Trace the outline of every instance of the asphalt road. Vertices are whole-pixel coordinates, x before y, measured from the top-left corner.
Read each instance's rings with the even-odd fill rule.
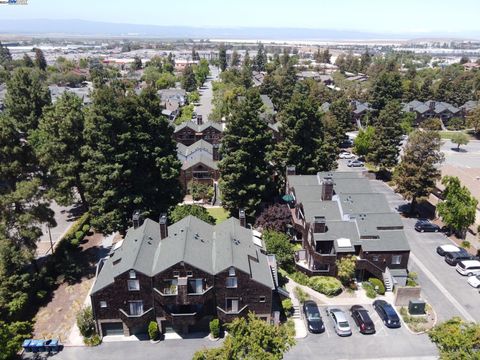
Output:
[[[444,141],[441,147],[442,152],[445,154],[445,163],[451,165],[467,167],[474,168],[480,168],[480,140],[471,140],[467,145],[463,145],[460,147],[460,151],[456,151],[457,145],[450,142],[450,140],[444,140]]]
[[[471,287],[467,282],[467,278],[457,273],[454,267],[447,264],[442,257],[436,253],[436,246],[452,243],[443,233],[419,233],[414,230],[415,218],[402,218],[406,235],[411,249],[409,264],[409,269],[418,273],[419,277],[419,282],[422,287],[422,295],[434,308],[440,321],[446,320],[454,316],[459,316],[470,321],[480,321],[480,295],[478,290]],[[395,194],[385,183],[373,180],[372,185],[379,192],[384,193],[392,209],[406,203],[399,194]]]
[[[219,70],[215,67],[210,67],[210,71],[211,73],[204,85],[200,90],[200,106],[195,107],[195,111],[198,115],[202,115],[203,121],[207,121],[209,116],[212,111],[213,105],[212,106],[213,95],[212,82],[218,79]]]

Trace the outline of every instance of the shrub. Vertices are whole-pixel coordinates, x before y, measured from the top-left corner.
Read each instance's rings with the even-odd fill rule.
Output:
[[[450,130],[461,130],[465,129],[465,120],[461,118],[451,118],[448,122],[447,129]]]
[[[469,249],[471,247],[471,243],[469,241],[465,240],[463,242],[462,240],[461,247],[462,247],[466,249]]]
[[[308,294],[299,287],[298,286],[294,288],[294,293],[297,298],[301,304],[302,304],[310,298]]]
[[[90,230],[90,226],[89,224],[84,224],[86,225],[83,225],[82,230],[86,235]]]
[[[43,290],[39,290],[38,292],[37,290],[36,296],[38,300],[42,300],[46,297],[47,293],[47,291]]]
[[[213,338],[218,338],[220,335],[220,324],[219,319],[212,319],[209,324],[210,332]]]
[[[90,306],[80,310],[80,311],[77,315],[77,325],[81,334],[84,338],[88,338],[94,335],[95,333],[95,326],[92,309]]]
[[[292,313],[293,309],[293,304],[291,300],[292,299],[284,299],[282,302],[282,306],[284,310],[287,315],[287,316]]]
[[[310,278],[305,274],[297,271],[294,272],[289,274],[289,277],[293,280],[301,285],[308,286]]]
[[[155,321],[151,321],[148,326],[148,330],[149,338],[152,340],[157,340],[159,336],[159,332],[158,323]]]
[[[74,247],[76,247],[80,245],[80,243],[78,239],[74,239],[70,241],[71,245]]]
[[[333,277],[327,276],[314,276],[309,279],[309,286],[316,291],[328,296],[333,296],[337,295],[341,292],[342,288],[341,282],[337,279]]]
[[[371,283],[374,290],[380,295],[384,295],[385,293],[385,287],[382,281],[376,278],[369,278],[368,281],[369,282]]]
[[[362,285],[363,288],[366,292],[367,297],[372,298],[376,298],[377,293],[373,287],[371,283],[367,282],[363,282]]]
[[[80,231],[75,232],[75,239],[80,240],[82,240],[83,239],[85,235],[83,231],[80,230]]]
[[[96,346],[100,345],[102,341],[99,335],[95,334],[90,337],[86,338],[84,338],[84,343],[88,346]]]
[[[440,118],[430,118],[430,119],[424,120],[420,125],[421,128],[427,130],[436,130],[434,131],[442,130],[442,126],[443,124]]]

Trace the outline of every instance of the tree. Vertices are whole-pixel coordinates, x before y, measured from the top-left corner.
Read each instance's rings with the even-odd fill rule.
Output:
[[[234,50],[232,54],[231,63],[231,67],[235,67],[239,65],[240,63],[240,56],[236,50]]]
[[[279,265],[279,266],[284,268],[293,264],[294,247],[289,238],[287,234],[280,232],[271,230],[267,230],[263,232],[262,240],[264,240],[266,248],[268,254],[274,254]]]
[[[39,123],[38,128],[32,134],[31,141],[40,164],[46,169],[50,182],[50,192],[52,197],[56,199],[59,204],[66,205],[72,204],[75,200],[75,192],[79,195],[82,203],[86,205],[85,192],[80,176],[83,170],[84,159],[81,153],[81,149],[84,144],[83,136],[84,116],[82,109],[82,100],[73,93],[65,92],[54,105],[46,109]]]
[[[182,88],[189,92],[195,91],[197,88],[197,81],[195,77],[194,70],[193,72],[192,66],[188,65],[189,66],[186,66],[182,73],[181,84],[182,84]]]
[[[378,112],[382,110],[387,104],[393,100],[401,100],[402,96],[402,85],[401,78],[398,72],[390,71],[384,71],[378,75],[373,84],[371,91],[372,103],[372,107]]]
[[[352,121],[352,109],[349,103],[346,98],[342,97],[332,102],[330,107],[329,112],[333,114],[337,120],[339,124],[345,133],[346,132],[352,130],[353,126]]]
[[[20,346],[23,340],[27,339],[31,337],[32,326],[30,322],[11,322],[7,323],[0,320],[0,347],[2,350],[0,353],[0,360],[7,360],[14,359],[21,347]]]
[[[463,55],[460,59],[459,64],[462,65],[470,62],[470,59],[468,57],[464,56]]]
[[[197,66],[194,67],[194,71],[195,77],[197,81],[197,85],[198,87],[202,86],[205,82],[207,78],[210,73],[209,64],[207,60],[206,59],[202,59]]]
[[[88,338],[95,334],[95,322],[91,306],[88,306],[79,311],[76,318],[77,324],[78,330],[79,328],[80,333],[83,337]]]
[[[221,44],[219,48],[219,64],[221,71],[225,71],[227,67],[227,64],[226,49],[224,45],[225,44]]]
[[[266,123],[259,116],[262,103],[257,89],[249,89],[246,93],[245,99],[239,102],[228,120],[228,124],[222,140],[221,154],[223,158],[219,163],[219,168],[222,174],[220,185],[223,198],[223,206],[232,213],[237,213],[240,208],[244,208],[249,216],[253,216],[262,202],[268,199],[272,193],[273,184],[272,180],[273,170],[267,158],[272,148],[272,139]]]
[[[16,127],[24,133],[31,131],[37,128],[39,119],[42,115],[43,107],[51,103],[51,98],[49,89],[41,80],[38,73],[32,69],[24,68],[17,68],[13,73],[10,79],[7,83],[7,92],[5,100],[6,112],[10,116],[16,121]]]
[[[30,68],[35,66],[33,61],[29,55],[28,54],[24,54],[22,61],[23,61],[23,65],[26,67],[30,67]]]
[[[47,63],[42,50],[38,48],[36,48],[34,49],[35,55],[35,66],[41,70],[41,71],[45,71],[47,66]]]
[[[411,134],[407,143],[400,163],[396,168],[394,172],[393,180],[396,186],[396,192],[400,193],[404,198],[411,201],[410,211],[414,214],[416,203],[419,198],[426,198],[435,189],[437,180],[442,176],[438,166],[444,160],[444,154],[440,151],[441,143],[441,139],[438,132],[417,130]]]
[[[280,232],[286,232],[288,229],[287,225],[291,223],[292,216],[290,210],[288,206],[284,204],[273,204],[262,211],[255,223],[255,228],[261,228],[264,230],[272,230]]]
[[[207,210],[207,209],[201,206],[192,204],[185,204],[183,205],[176,205],[174,209],[170,212],[169,217],[173,223],[175,223],[186,217],[190,215],[194,216],[212,225],[214,225],[216,222],[215,218],[212,217]]]
[[[280,131],[283,141],[278,144],[273,155],[278,168],[284,170],[288,164],[296,167],[296,171],[301,174],[314,174],[320,171],[328,171],[332,169],[334,165],[329,157],[325,154],[323,145],[325,136],[322,115],[314,101],[306,95],[296,92],[292,97],[290,102],[287,104],[279,115],[280,119]]]
[[[199,200],[210,201],[213,197],[214,193],[213,195],[214,190],[212,185],[206,184],[199,182],[194,181],[190,185],[189,189],[192,196],[193,200],[197,201]]]
[[[131,65],[131,69],[135,71],[138,70],[140,70],[142,67],[142,60],[137,56],[135,56],[134,59],[133,63]]]
[[[156,81],[155,86],[158,89],[163,89],[170,88],[175,86],[175,76],[168,72],[163,72],[160,76]]]
[[[375,128],[372,126],[367,126],[366,128],[360,129],[358,134],[356,138],[354,139],[354,143],[353,152],[359,156],[367,156],[373,149],[374,140],[376,136],[375,133]]]
[[[197,351],[194,355],[193,360],[200,360],[240,359],[251,360],[255,359],[270,360],[281,360],[284,353],[290,349],[295,343],[294,337],[285,325],[272,325],[260,319],[252,313],[249,313],[247,319],[243,318],[237,318],[227,325],[228,335],[221,347]]]
[[[375,123],[375,138],[374,136],[372,151],[367,155],[367,159],[371,161],[382,169],[387,169],[397,165],[399,153],[400,151],[399,146],[401,142],[402,129],[401,124],[401,106],[399,102],[395,101],[390,101],[380,113]]]
[[[461,145],[466,145],[469,143],[469,139],[468,135],[462,132],[457,132],[451,135],[451,141],[453,144],[457,144],[457,149],[455,150],[459,151]]]
[[[161,113],[162,109],[154,89],[150,88],[144,89],[139,96],[131,92],[126,92],[119,83],[114,83],[97,88],[93,95],[93,103],[89,108],[85,116],[84,137],[85,144],[82,148],[82,156],[85,160],[81,180],[85,187],[86,197],[93,218],[92,225],[102,232],[124,231],[128,226],[133,210],[141,209],[145,216],[155,218],[179,202],[183,196],[178,179],[181,165],[177,158],[175,143],[172,138],[173,130]]]
[[[264,47],[262,43],[259,43],[257,51],[257,54],[254,61],[253,68],[255,70],[260,72],[261,71],[265,71],[265,69],[267,62],[267,55],[265,52]]]
[[[460,180],[456,177],[446,176],[442,178],[442,183],[445,187],[443,194],[443,201],[438,204],[437,209],[444,223],[458,232],[463,239],[465,237],[466,229],[475,222],[476,208],[478,201],[470,192],[466,187],[461,185]]]
[[[427,333],[428,334],[432,342],[436,344],[440,352],[441,359],[448,360],[464,360],[477,359],[479,354],[480,344],[480,324],[474,323],[468,323],[457,317],[455,317],[447,321],[437,325]]]
[[[165,59],[163,66],[163,70],[172,74],[174,74],[173,73],[175,66],[175,62],[173,54],[170,51],[168,55]]]
[[[8,47],[4,46],[3,45],[0,40],[0,65],[6,66],[5,65],[8,63],[12,61],[12,57]]]
[[[478,106],[470,112],[467,116],[467,125],[472,128],[474,129],[475,134],[479,134],[480,132],[480,106]]]
[[[356,264],[356,257],[353,255],[343,257],[336,261],[337,271],[337,275],[341,282],[345,285],[350,284],[353,280],[355,276]]]

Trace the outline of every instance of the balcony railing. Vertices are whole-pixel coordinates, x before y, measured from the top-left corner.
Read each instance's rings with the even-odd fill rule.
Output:
[[[176,287],[167,287],[163,289],[161,291],[156,288],[153,288],[153,290],[162,296],[174,296],[178,295],[178,287],[174,286]]]
[[[206,288],[201,292],[190,292],[186,295],[196,296],[199,296],[204,295],[208,292],[214,287],[212,286]]]
[[[217,305],[217,309],[224,313],[224,314],[233,315],[237,315],[243,312],[248,306],[249,305],[246,305],[240,309],[236,310],[237,311],[232,311],[232,309],[229,309],[225,310],[218,306]]]
[[[133,315],[129,314],[122,309],[119,309],[119,310],[125,317],[132,318],[139,318],[143,316],[149,312],[153,310],[153,307],[145,311],[141,314],[137,314]]]

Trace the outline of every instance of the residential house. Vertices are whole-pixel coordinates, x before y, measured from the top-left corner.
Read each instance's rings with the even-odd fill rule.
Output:
[[[312,79],[316,81],[324,83],[326,85],[332,85],[333,83],[333,79],[331,75],[327,74],[320,74],[319,72],[315,71],[302,71],[296,74],[298,80]]]
[[[192,65],[196,65],[200,62],[198,60],[180,59],[175,59],[175,66],[174,64],[175,71],[181,72],[182,71],[188,66]]]
[[[444,125],[447,125],[449,120],[454,117],[463,117],[464,115],[461,110],[455,106],[445,102],[439,102],[431,100],[425,102],[421,102],[417,100],[414,100],[406,104],[402,107],[404,112],[411,112],[416,114],[416,123],[419,124],[423,121],[430,118],[439,118],[443,121]]]
[[[213,318],[218,318],[222,322],[229,322],[238,317],[244,317],[250,312],[267,321],[278,322],[279,312],[274,310],[279,302],[276,287],[276,263],[274,257],[266,255],[258,240],[247,226],[244,212],[240,212],[240,221],[232,218],[213,226],[191,215],[167,227],[167,216],[161,216],[159,222],[147,219],[142,223],[138,211],[133,216],[133,227],[128,230],[124,240],[116,244],[108,256],[99,263],[95,282],[91,294],[91,300],[96,327],[100,335],[132,335],[146,332],[149,322],[156,321],[162,333],[175,332],[185,333],[208,329],[208,322]]]
[[[468,114],[468,113],[476,108],[479,104],[479,102],[477,101],[469,100],[471,101],[467,101],[464,105],[460,106],[460,110],[461,110],[463,116],[469,115]]]
[[[168,103],[170,102],[175,103],[177,103],[179,107],[185,106],[187,98],[186,92],[184,89],[174,88],[169,88],[167,89],[162,89],[157,91],[158,96],[160,97],[161,105],[166,108]]]
[[[92,87],[91,82],[89,85],[82,87],[74,88],[62,86],[54,85],[48,85],[51,95],[52,103],[56,102],[58,98],[62,96],[64,92],[70,92],[78,96],[82,101],[84,105],[90,105],[92,101],[90,97]]]
[[[257,87],[263,84],[266,73],[267,72],[264,72],[252,71],[252,76],[253,86]]]
[[[295,175],[295,167],[288,167],[286,193],[291,195],[294,200],[290,204],[294,237],[295,241],[301,241],[302,249],[296,252],[295,259],[297,269],[309,275],[324,275],[335,276],[337,272],[336,261],[345,256],[352,255],[356,257],[356,279],[361,280],[376,276],[384,281],[387,288],[391,290],[394,284],[404,285],[406,281],[408,260],[410,251],[399,214],[392,212],[384,195],[374,191],[368,179],[358,172],[320,172],[315,175]]]
[[[188,184],[192,181],[200,182],[206,184],[211,185],[220,178],[218,167],[218,161],[220,160],[220,156],[219,152],[220,144],[211,144],[204,140],[200,140],[187,147],[181,143],[177,143],[177,155],[182,164],[180,176],[180,181],[183,187],[187,190]]]
[[[187,146],[191,145],[196,142],[202,139],[212,144],[216,144],[220,143],[223,136],[224,129],[222,124],[216,122],[212,122],[208,121],[204,123],[200,117],[198,117],[196,122],[191,121],[187,121],[175,127],[173,136],[177,143],[181,143]]]

